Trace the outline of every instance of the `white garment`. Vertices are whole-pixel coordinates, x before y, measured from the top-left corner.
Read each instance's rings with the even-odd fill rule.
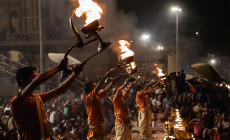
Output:
[[[170,105],[171,103],[169,99],[165,98],[163,100],[163,105],[166,110],[170,110]]]
[[[49,121],[51,122],[49,123],[56,123],[58,120],[58,116],[56,112],[54,110],[50,115]]]
[[[116,137],[115,135],[115,140],[131,140],[131,126],[130,125],[132,124],[127,124],[121,123],[119,124],[115,123],[115,131]]]
[[[151,126],[150,128],[151,122],[151,115],[152,115],[150,111],[146,110],[143,112],[138,112],[138,124],[140,132],[143,137],[151,138],[152,137]]]
[[[4,112],[5,114],[6,111],[10,111],[10,107],[5,107]]]
[[[221,123],[223,127],[223,129],[228,129],[229,127],[229,121],[224,121]]]
[[[153,99],[152,102],[153,107],[159,108],[161,106],[161,102],[155,99]]]
[[[197,105],[195,107],[194,105],[193,111],[197,113],[197,112],[201,111],[201,107]]]
[[[155,94],[162,94],[162,92],[163,92],[161,88],[159,88],[155,90]]]

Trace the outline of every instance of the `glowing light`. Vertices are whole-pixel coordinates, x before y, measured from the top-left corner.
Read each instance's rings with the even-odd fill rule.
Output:
[[[131,68],[134,69],[136,68],[136,63],[135,62],[131,62]]]
[[[157,72],[156,72],[159,78],[160,77],[164,77],[166,75],[162,72],[164,71],[160,68],[159,68],[157,63],[154,63],[154,65],[156,68]],[[162,78],[161,80],[163,80]]]
[[[164,47],[159,45],[157,48],[157,50],[161,50],[161,52],[164,48]]]
[[[210,62],[211,64],[215,64],[216,62],[216,60],[215,59],[211,59]]]
[[[176,109],[176,119],[175,120],[176,124],[174,125],[174,129],[178,130],[185,131],[185,128],[182,124],[183,119],[180,117],[180,114],[178,109]]]
[[[121,61],[122,60],[126,58],[131,57],[134,55],[134,52],[131,50],[129,48],[131,44],[127,41],[125,40],[120,40],[119,43],[120,43],[120,47],[119,48],[121,49],[121,53],[119,57],[120,57]],[[129,71],[134,70],[136,67],[136,63],[133,61],[131,62],[125,66],[130,66],[126,69]]]
[[[124,40],[120,40],[119,43],[120,43],[121,55],[120,54],[121,59],[125,59],[126,58],[134,55],[134,52],[129,49],[130,45],[131,45],[128,41]]]
[[[145,41],[149,40],[150,36],[150,35],[145,33],[145,34],[142,35],[141,38],[144,42]]]
[[[161,77],[165,76],[165,74],[164,74],[162,69],[158,68],[157,67],[158,72],[158,76]]]
[[[171,11],[175,12],[174,11],[178,12],[182,11],[182,9],[178,7],[173,7],[172,6]]]
[[[98,6],[99,5],[91,0],[77,0],[79,1],[79,5],[80,5],[76,10],[75,12],[76,16],[80,17],[84,15],[86,16],[86,21],[84,22],[86,22],[85,26],[92,22],[93,21],[101,18],[101,14],[103,13],[102,9]]]

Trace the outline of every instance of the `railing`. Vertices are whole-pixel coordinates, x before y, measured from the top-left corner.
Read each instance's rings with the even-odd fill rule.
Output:
[[[2,54],[0,54],[0,70],[1,70],[11,75],[11,76],[15,76],[16,72],[16,70],[20,67],[26,66],[25,65],[15,61],[13,61],[9,58],[5,56]]]

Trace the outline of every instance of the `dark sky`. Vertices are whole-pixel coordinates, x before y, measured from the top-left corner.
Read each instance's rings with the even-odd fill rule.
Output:
[[[179,32],[180,36],[186,36],[197,37],[194,32],[198,31],[200,35],[198,39],[203,44],[205,49],[208,53],[223,54],[230,54],[229,39],[229,0],[173,0],[117,0],[119,9],[124,10],[125,13],[130,14],[130,13],[136,15],[138,19],[138,23],[137,25],[141,30],[150,32],[158,42],[166,42],[169,44],[173,42],[174,38],[172,39],[173,35],[175,38],[175,14],[170,13],[170,8],[174,5],[182,7],[182,12],[179,16]]]

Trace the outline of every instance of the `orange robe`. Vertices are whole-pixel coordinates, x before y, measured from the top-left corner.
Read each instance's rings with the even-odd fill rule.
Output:
[[[138,112],[138,124],[140,131],[140,132],[142,135],[142,136],[150,138],[151,136],[152,135],[150,126],[151,122],[151,116],[152,112],[151,111],[150,102],[148,94],[143,94],[146,92],[144,91],[142,92],[138,92],[136,96],[137,103],[140,108]]]
[[[21,90],[18,94],[13,97],[10,103],[11,105],[11,112],[15,120],[16,125],[19,133],[24,140],[43,140],[50,139],[49,136],[47,121],[45,114],[44,107],[43,103],[44,103],[60,95],[60,93],[56,93],[56,92],[51,93],[47,92],[38,94],[33,94],[30,96],[24,99],[25,98],[20,98],[20,96]]]
[[[88,132],[87,139],[98,139],[102,140],[105,139],[106,133],[105,134],[104,123],[104,119],[102,111],[101,104],[99,100],[99,99],[104,98],[106,92],[102,91],[98,93],[94,90],[87,94],[84,100],[86,109],[88,116],[89,131]]]
[[[151,110],[150,100],[149,99],[149,95],[148,94],[144,94],[144,92],[139,92],[141,91],[137,92],[136,97],[137,103],[139,107],[140,107],[139,112],[142,112],[147,109],[149,110],[150,109]]]
[[[115,113],[116,118],[115,123],[115,131],[116,135],[115,140],[131,140],[131,126],[129,116],[130,116],[129,113],[128,109],[123,100],[122,97],[120,97],[116,95],[115,95],[113,99],[113,102]]]

